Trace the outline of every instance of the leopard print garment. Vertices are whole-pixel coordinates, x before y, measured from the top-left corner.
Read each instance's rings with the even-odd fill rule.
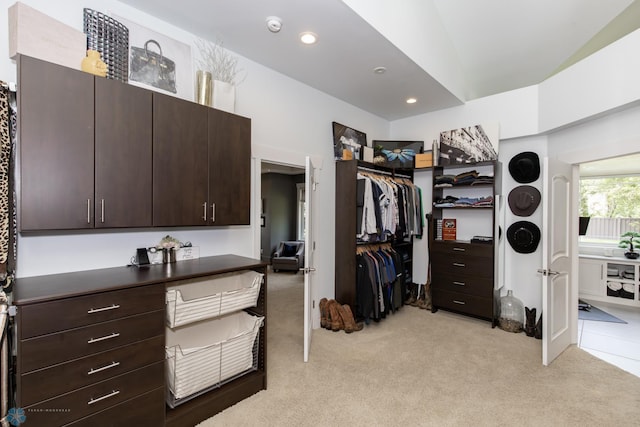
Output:
[[[10,168],[9,168],[11,152],[10,123],[9,90],[6,84],[0,83],[0,279],[6,280],[8,255],[9,251],[9,230],[10,224],[9,187]]]

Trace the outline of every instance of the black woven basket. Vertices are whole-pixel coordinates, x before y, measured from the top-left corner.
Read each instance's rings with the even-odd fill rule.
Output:
[[[95,50],[100,52],[102,60],[108,65],[107,78],[118,80],[126,83],[128,80],[128,65],[129,29],[119,22],[102,13],[88,8],[84,8],[84,18],[83,22],[84,32],[87,36],[87,49]]]

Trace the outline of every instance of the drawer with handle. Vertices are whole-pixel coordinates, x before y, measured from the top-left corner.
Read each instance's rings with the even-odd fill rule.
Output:
[[[493,309],[492,298],[479,297],[478,296],[435,289],[432,289],[433,305],[438,308],[444,308],[449,310],[456,311],[489,319],[493,318]]]
[[[160,362],[145,367],[74,391],[34,405],[25,407],[26,422],[24,426],[58,426],[73,421],[102,410],[112,407],[137,396],[155,389],[163,385],[164,363]]]
[[[19,351],[22,356],[20,362],[19,372],[25,373],[59,363],[101,352],[163,334],[165,312],[162,310],[97,324],[19,341]]]
[[[442,253],[433,253],[431,261],[432,271],[432,275],[448,274],[446,273],[472,275],[478,277],[493,278],[493,258],[486,258],[461,254],[456,254],[446,255]]]
[[[450,241],[434,241],[432,245],[432,253],[439,253],[449,255],[455,254],[460,255],[465,255],[492,258],[493,256],[493,245],[481,244],[475,244]]]
[[[20,306],[18,310],[18,316],[20,339],[24,339],[69,329],[107,321],[142,313],[164,309],[164,286],[155,285],[148,285],[131,288],[51,301]]]
[[[442,290],[456,292],[484,297],[491,298],[493,294],[494,286],[493,279],[471,275],[454,274],[449,272],[437,275],[432,273],[432,286]]]
[[[56,396],[142,367],[156,362],[163,361],[165,357],[164,342],[164,336],[160,335],[149,339],[82,358],[55,365],[51,367],[30,372],[21,376],[19,384],[21,400],[20,405],[25,407]]]

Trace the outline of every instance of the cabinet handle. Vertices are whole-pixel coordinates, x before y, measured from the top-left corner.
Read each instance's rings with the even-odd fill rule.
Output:
[[[92,338],[88,340],[88,344],[90,344],[106,340],[118,337],[121,334],[117,333],[112,333],[112,334],[105,336],[97,338]]]
[[[96,309],[92,308],[87,311],[88,314],[92,314],[105,311],[112,310],[120,308],[120,305],[114,304],[113,304],[110,306],[104,307]]]
[[[104,199],[101,199],[101,222],[104,223],[105,221],[105,216],[104,214],[105,210],[105,206]]]
[[[215,203],[212,203],[212,222],[215,222]]]
[[[465,267],[465,264],[463,263],[454,263],[451,265],[458,267]]]
[[[91,222],[91,211],[90,207],[91,199],[87,199],[87,223],[90,224]]]
[[[119,366],[120,362],[115,362],[115,361],[110,364],[99,368],[92,368],[88,371],[88,375],[91,375],[105,370]]]
[[[453,284],[456,285],[461,286],[465,286],[465,283],[464,282],[460,282],[454,281]]]
[[[467,250],[465,248],[453,247],[452,249],[455,251],[459,251],[463,252]]]
[[[121,392],[118,390],[113,390],[112,392],[98,398],[94,399],[92,398],[88,403],[88,405],[91,405],[98,402],[108,398],[113,397],[119,394]]]
[[[453,300],[454,303],[461,305],[465,305],[466,303],[462,301],[457,300]]]
[[[202,217],[205,222],[207,221],[207,202],[206,202],[204,203],[203,204],[203,217]]]

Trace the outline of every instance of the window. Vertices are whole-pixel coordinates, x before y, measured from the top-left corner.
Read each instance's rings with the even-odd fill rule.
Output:
[[[297,189],[297,239],[302,241],[306,240],[305,232],[306,224],[305,201],[305,187],[304,183],[296,183]]]
[[[640,176],[606,176],[602,177],[584,177],[580,179],[580,217],[590,217],[586,235],[580,237],[580,243],[607,244],[618,244],[621,235],[627,231],[640,231]]]

